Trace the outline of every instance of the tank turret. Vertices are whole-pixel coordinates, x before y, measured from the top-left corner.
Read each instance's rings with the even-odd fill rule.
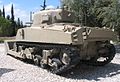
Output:
[[[52,10],[46,10],[38,12],[34,14],[33,22],[33,26],[32,24],[33,28],[35,26],[40,26],[46,24],[44,25],[49,25],[55,23],[73,23],[75,18],[75,17],[74,13],[63,9],[54,9]]]

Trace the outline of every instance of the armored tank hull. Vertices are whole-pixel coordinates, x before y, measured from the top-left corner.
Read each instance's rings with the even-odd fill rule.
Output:
[[[38,17],[39,16],[44,15],[47,17],[45,13],[49,13],[54,11],[54,16],[56,16],[56,21],[58,21],[57,18],[57,16],[59,20],[61,20],[66,17],[60,17],[57,15],[63,11],[61,10],[51,10],[53,11],[47,10],[44,12],[45,11],[36,14],[34,20],[37,20],[38,20],[33,22],[33,26],[31,27],[23,28],[18,30],[16,37],[16,39],[11,41],[5,41],[6,49],[6,53],[11,55],[15,57],[18,57],[25,60],[29,60],[28,59],[33,61],[35,65],[39,66],[48,70],[53,73],[58,74],[60,74],[66,71],[79,64],[79,62],[81,62],[92,65],[101,66],[108,64],[114,58],[116,51],[115,53],[115,48],[113,44],[112,44],[109,42],[115,38],[115,33],[112,31],[108,29],[104,28],[97,28],[83,27],[79,27],[81,26],[76,24],[70,23],[65,23],[53,22],[50,24],[48,24],[49,22],[47,18],[42,19],[37,19]],[[68,12],[64,14],[69,14],[69,12]],[[38,21],[40,21],[42,22],[38,22]],[[47,24],[46,22],[47,20]]]

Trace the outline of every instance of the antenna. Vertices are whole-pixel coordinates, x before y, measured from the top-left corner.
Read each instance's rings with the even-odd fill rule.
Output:
[[[44,10],[45,10],[47,6],[46,4],[46,0],[44,0],[43,5],[41,5],[43,11]]]

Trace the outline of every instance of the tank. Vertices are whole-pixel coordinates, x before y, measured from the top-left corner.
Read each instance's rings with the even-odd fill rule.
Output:
[[[114,45],[111,42],[111,40],[114,40],[116,36],[114,32],[111,30],[106,28],[88,27],[82,27],[80,24],[74,23],[75,16],[73,12],[63,9],[52,9],[50,10],[46,10],[40,11],[34,14],[33,23],[31,27],[29,27],[18,29],[15,40],[10,40],[5,41],[6,50],[6,54],[12,55],[12,56],[28,61],[26,60],[31,60],[35,63],[34,64],[55,74],[59,74],[63,73],[81,63],[83,63],[96,66],[103,66],[111,62],[113,59],[116,53]]]

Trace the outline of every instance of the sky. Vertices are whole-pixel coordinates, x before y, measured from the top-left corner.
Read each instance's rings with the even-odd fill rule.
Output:
[[[41,8],[40,4],[41,5],[43,5],[43,1],[45,0],[0,0],[0,7],[1,11],[3,8],[3,4],[5,9],[6,15],[7,16],[8,15],[12,15],[10,14],[11,10],[11,6],[13,3],[14,9],[15,20],[17,20],[19,17],[24,23],[25,25],[25,22],[29,22],[30,21],[29,17],[30,19],[30,12],[36,12],[40,10]],[[46,0],[47,9],[48,8],[55,8],[59,6],[60,6],[60,0]]]

